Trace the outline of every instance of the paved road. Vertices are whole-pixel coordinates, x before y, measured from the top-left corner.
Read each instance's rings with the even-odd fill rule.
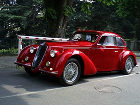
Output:
[[[17,58],[13,56],[14,57],[0,57],[0,105],[140,105],[140,83],[139,85],[140,77],[140,67],[134,69],[133,73],[130,75],[123,75],[115,72],[113,73],[104,73],[91,76],[89,76],[82,78],[78,84],[74,86],[66,87],[61,86],[57,80],[56,79],[52,79],[45,77],[32,77],[27,74],[23,71],[20,71],[15,69],[15,65],[13,65],[13,61]],[[140,66],[140,59],[138,59],[139,64]]]

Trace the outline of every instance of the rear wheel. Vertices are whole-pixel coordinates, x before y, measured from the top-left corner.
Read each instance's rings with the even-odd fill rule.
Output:
[[[74,58],[72,58],[68,60],[64,68],[63,74],[62,75],[60,79],[60,81],[63,85],[68,86],[73,85],[79,80],[81,72],[81,66],[78,60]]]
[[[125,69],[123,70],[123,74],[126,74],[127,75],[131,73],[134,67],[134,61],[132,57],[130,55],[126,60],[125,65]]]

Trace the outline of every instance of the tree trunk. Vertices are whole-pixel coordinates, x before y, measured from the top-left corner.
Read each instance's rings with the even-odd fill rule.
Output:
[[[68,17],[64,15],[65,7],[69,6],[71,7],[74,0],[44,0],[45,7],[46,11],[45,12],[45,16],[47,20],[47,25],[48,23],[46,31],[48,35],[48,36],[55,37],[65,37],[67,22]]]

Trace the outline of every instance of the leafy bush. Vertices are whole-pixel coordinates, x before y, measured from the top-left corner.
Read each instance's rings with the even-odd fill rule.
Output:
[[[0,56],[7,55],[17,55],[18,53],[18,49],[13,48],[9,49],[11,48],[7,49],[1,49],[0,52]]]

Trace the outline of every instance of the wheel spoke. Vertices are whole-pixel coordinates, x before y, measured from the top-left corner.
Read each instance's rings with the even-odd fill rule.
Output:
[[[133,67],[133,60],[130,58],[129,57],[126,61],[125,67],[127,72],[130,73],[132,71]]]
[[[64,77],[66,82],[71,83],[75,81],[78,75],[78,67],[76,63],[72,62],[71,62],[67,64],[64,70]]]

